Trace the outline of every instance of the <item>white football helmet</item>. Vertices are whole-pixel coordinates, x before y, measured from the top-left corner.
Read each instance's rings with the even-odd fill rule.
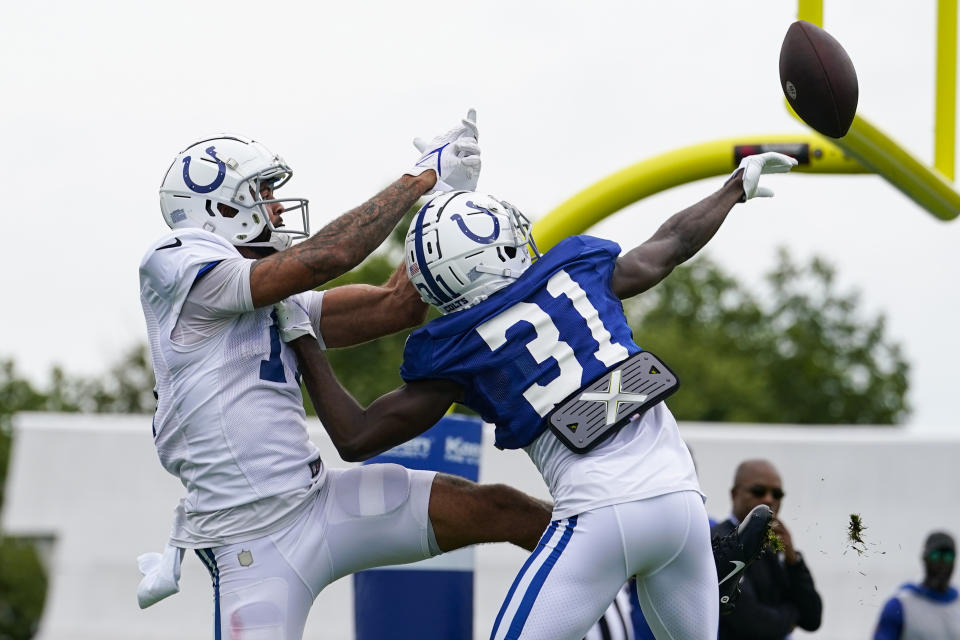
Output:
[[[275,192],[292,178],[292,170],[281,158],[256,141],[239,136],[219,135],[194,143],[177,156],[166,173],[159,192],[161,209],[165,222],[172,228],[188,227],[205,229],[219,235],[235,245],[272,248],[280,251],[290,246],[294,238],[306,237],[309,233],[308,200],[303,198],[282,198],[262,199],[260,192],[263,183],[269,183]],[[271,222],[266,205],[277,203],[294,203],[284,209],[284,226],[277,228]],[[287,216],[299,211],[302,225],[290,227]]]
[[[530,232],[528,219],[510,204],[475,192],[454,191],[442,194],[430,200],[415,215],[405,239],[405,260],[410,280],[418,290],[423,300],[445,313],[471,307],[517,279],[530,265],[534,256],[540,256]]]

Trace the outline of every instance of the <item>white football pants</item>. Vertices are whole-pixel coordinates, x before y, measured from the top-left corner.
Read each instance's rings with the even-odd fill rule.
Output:
[[[312,602],[324,587],[340,577],[371,567],[414,562],[439,554],[428,517],[429,499],[435,472],[409,470],[394,464],[375,464],[344,470],[328,470],[324,486],[303,508],[301,515],[285,529],[262,538],[210,549],[197,550],[197,554],[210,571],[214,589],[214,640],[300,640]]]
[[[719,596],[708,522],[702,498],[697,492],[686,491],[600,508],[552,523],[514,580],[493,626],[491,640],[581,640],[603,614],[630,575],[636,575],[640,606],[657,640],[716,640],[719,614]]]

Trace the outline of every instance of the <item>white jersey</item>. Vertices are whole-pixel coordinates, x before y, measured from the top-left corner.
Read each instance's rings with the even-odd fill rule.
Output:
[[[675,419],[664,402],[660,402],[646,411],[640,419],[629,422],[615,434],[587,453],[576,453],[567,448],[549,429],[524,449],[541,473],[554,500],[553,519],[565,519],[592,509],[686,490],[701,491],[690,453],[680,436]]]
[[[921,590],[911,584],[902,588],[896,595],[902,606],[903,623],[901,640],[944,640],[960,638],[960,600],[953,591],[953,599],[936,600],[923,594]]]
[[[253,309],[248,275],[253,261],[243,258],[232,244],[216,235],[199,229],[179,229],[151,245],[140,265],[141,301],[146,321],[157,386],[158,406],[153,425],[155,443],[162,466],[181,480],[188,493],[177,509],[171,540],[178,547],[199,548],[229,544],[263,536],[281,527],[295,515],[297,508],[322,484],[324,472],[316,446],[308,439],[295,355],[281,342],[272,307]],[[308,292],[297,296],[318,326],[322,293]]]

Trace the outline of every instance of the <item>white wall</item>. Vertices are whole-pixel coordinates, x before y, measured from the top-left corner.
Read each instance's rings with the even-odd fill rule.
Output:
[[[181,593],[141,612],[134,594],[139,577],[134,558],[141,552],[161,549],[168,531],[171,511],[181,493],[180,483],[160,468],[150,437],[150,416],[104,416],[21,414],[16,419],[16,437],[1,525],[6,534],[55,537],[51,558],[51,584],[40,636],[42,640],[209,638],[212,625],[212,592],[206,572],[194,558],[185,560]],[[734,466],[747,457],[767,457],[780,469],[787,494],[781,515],[811,568],[825,603],[824,626],[810,637],[841,640],[869,636],[882,603],[898,584],[920,577],[919,550],[927,531],[941,527],[960,535],[960,435],[921,435],[888,428],[813,428],[683,424],[682,432],[694,451],[711,515],[725,518],[729,509],[728,492]],[[486,545],[476,552],[476,638],[486,638],[502,597],[526,553],[503,545]],[[352,591],[349,579],[331,585],[317,600],[307,625],[306,638],[347,640],[352,637]],[[548,497],[543,483],[523,452],[498,452],[487,432],[481,466],[481,481],[503,481],[542,497]],[[852,511],[861,514],[866,525],[867,552],[859,556],[846,541],[846,528]],[[311,432],[329,465],[343,466],[317,422]]]

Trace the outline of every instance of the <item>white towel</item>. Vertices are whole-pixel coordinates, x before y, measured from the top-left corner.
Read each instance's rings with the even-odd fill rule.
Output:
[[[179,591],[179,581],[184,550],[167,544],[162,554],[153,552],[140,555],[137,559],[140,572],[145,576],[140,581],[137,591],[138,602],[142,610]]]

